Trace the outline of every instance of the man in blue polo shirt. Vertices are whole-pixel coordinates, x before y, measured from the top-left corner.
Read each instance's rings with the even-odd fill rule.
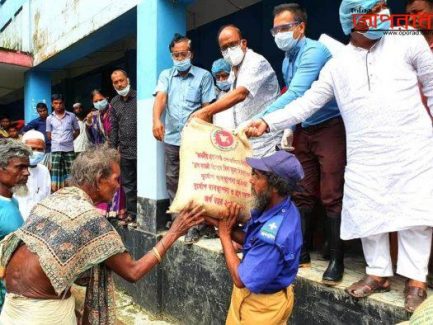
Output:
[[[38,103],[37,102],[36,109],[39,116],[39,117],[31,121],[23,127],[22,132],[23,133],[24,133],[30,130],[35,130],[40,132],[44,135],[45,139],[45,152],[47,153],[51,152],[51,142],[48,138],[46,132],[46,122],[48,115],[48,109],[46,104],[42,102]]]
[[[294,194],[294,200],[300,209],[304,241],[301,256],[301,266],[310,265],[310,258],[307,245],[311,239],[310,233],[313,210],[318,198],[326,211],[326,236],[329,246],[330,261],[327,270],[323,273],[322,281],[328,285],[334,285],[341,281],[344,272],[343,253],[343,245],[340,239],[340,229],[346,152],[345,130],[336,101],[332,100],[295,129],[294,136],[294,153],[301,163],[305,172],[305,177],[301,183],[302,191]],[[331,57],[329,50],[321,43],[305,37],[305,33],[307,21],[307,13],[299,4],[291,3],[277,6],[274,10],[274,25],[271,32],[279,49],[285,52],[285,56],[282,67],[283,76],[288,90],[266,109],[259,117],[283,108],[305,93],[318,78],[321,70]]]
[[[191,113],[207,105],[216,99],[213,80],[211,73],[207,71],[191,64],[193,56],[191,40],[186,37],[176,33],[169,46],[174,66],[161,72],[154,94],[155,98],[153,110],[153,134],[156,140],[164,142],[166,177],[166,183],[168,195],[171,203],[177,191],[179,175],[179,152],[181,136],[181,132]],[[191,228],[185,239],[187,243],[192,243],[199,240],[199,231],[195,228]],[[162,116],[165,111],[165,120],[162,122]]]
[[[269,156],[262,158],[247,158],[247,162],[253,169],[251,180],[252,190],[255,197],[255,205],[251,218],[243,229],[237,227],[240,209],[237,204],[228,204],[227,212],[220,221],[210,218],[206,218],[209,223],[218,227],[219,235],[223,248],[228,269],[234,284],[226,325],[249,324],[286,324],[293,308],[294,297],[292,284],[295,279],[298,270],[302,239],[300,219],[298,210],[291,199],[291,194],[304,175],[301,164],[294,155],[283,151],[279,151]],[[232,240],[243,245],[243,256],[242,261],[238,258]]]

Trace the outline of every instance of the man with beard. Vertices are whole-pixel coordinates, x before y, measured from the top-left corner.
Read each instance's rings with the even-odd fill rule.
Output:
[[[44,198],[50,195],[51,191],[51,183],[50,174],[48,168],[42,164],[45,158],[45,138],[43,133],[35,130],[29,130],[23,135],[22,140],[23,143],[32,149],[32,154],[29,158],[29,173],[30,173],[25,187],[20,191],[14,193],[14,198],[19,202],[19,209],[24,220],[26,220],[34,206]]]
[[[18,202],[12,197],[14,192],[25,186],[29,175],[28,166],[29,168],[29,158],[31,151],[23,144],[17,141],[6,139],[1,139],[0,142],[0,240],[10,233],[18,229],[24,223],[18,207]],[[0,280],[0,309],[2,308],[5,294],[5,288]]]
[[[228,204],[226,213],[221,220],[206,218],[209,223],[218,227],[220,240],[222,244],[227,265],[234,284],[226,325],[240,324],[242,314],[242,324],[286,324],[293,308],[294,297],[292,284],[297,274],[302,243],[302,236],[299,213],[290,196],[304,175],[301,164],[294,155],[283,151],[279,151],[270,156],[262,158],[247,158],[247,163],[254,169],[250,180],[256,201],[251,218],[243,229],[237,226],[240,208],[237,204]],[[243,260],[238,259],[232,240],[243,245]]]

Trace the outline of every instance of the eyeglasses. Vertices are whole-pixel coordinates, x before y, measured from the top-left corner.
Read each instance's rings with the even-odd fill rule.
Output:
[[[221,51],[223,55],[227,52],[228,49],[232,49],[233,50],[238,46],[239,46],[242,40],[237,40],[239,41],[234,41],[229,43],[225,45],[220,47],[220,51]]]
[[[187,58],[189,58],[191,55],[191,51],[181,51],[179,52],[172,52],[171,55],[173,59],[180,60]]]
[[[281,32],[286,32],[290,31],[293,27],[297,26],[302,23],[298,21],[295,22],[282,25],[276,26],[270,29],[270,31],[273,37],[275,37],[275,35]]]

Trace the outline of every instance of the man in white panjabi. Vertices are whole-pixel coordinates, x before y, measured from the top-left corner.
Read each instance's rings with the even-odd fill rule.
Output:
[[[30,163],[29,168],[29,176],[26,185],[26,189],[25,193],[15,192],[14,196],[17,200],[19,204],[19,209],[25,222],[28,217],[32,208],[44,198],[50,195],[51,191],[51,180],[48,168],[42,164],[45,157],[45,137],[41,132],[34,130],[29,130],[22,136],[22,142],[32,149],[32,154],[29,158]]]
[[[224,58],[231,66],[231,72],[228,80],[232,86],[225,96],[195,112],[190,116],[210,122],[215,114],[219,113],[231,108],[233,109],[233,119],[235,127],[242,125],[259,113],[265,110],[279,95],[279,86],[276,74],[269,62],[261,55],[248,48],[247,44],[247,40],[243,38],[241,31],[235,25],[226,25],[221,28],[218,34],[219,47]],[[253,139],[251,142],[254,157],[258,158],[270,155],[275,152],[276,145],[280,143],[284,131],[280,132],[273,132],[260,139]]]
[[[259,136],[267,131],[277,131],[302,122],[335,96],[345,125],[347,136],[347,156],[341,230],[341,238],[345,240],[361,238],[364,253],[367,264],[367,276],[345,289],[352,297],[361,298],[376,292],[388,291],[391,287],[387,277],[394,275],[390,256],[389,233],[398,231],[398,256],[397,273],[407,278],[405,293],[405,309],[411,313],[426,297],[426,281],[433,222],[433,129],[431,120],[421,101],[418,85],[418,79],[423,86],[423,92],[427,98],[430,112],[433,108],[433,56],[422,35],[384,35],[383,30],[390,29],[390,20],[383,22],[378,18],[377,28],[363,26],[359,23],[353,27],[353,13],[358,10],[364,13],[380,15],[390,15],[385,1],[373,0],[343,0],[340,9],[340,19],[344,32],[351,35],[350,42],[343,51],[329,61],[322,70],[319,78],[302,97],[281,109],[250,123],[246,134],[250,136]]]

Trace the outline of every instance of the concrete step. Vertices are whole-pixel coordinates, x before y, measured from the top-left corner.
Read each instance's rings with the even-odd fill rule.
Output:
[[[117,289],[115,293],[116,305],[116,311],[117,321],[116,325],[174,325],[177,323],[166,319],[163,320],[151,314],[138,305],[134,303],[132,297],[123,292]],[[86,288],[74,285],[72,288],[72,293],[75,299],[76,303],[76,310],[83,310]]]
[[[147,276],[135,284],[130,284],[116,277],[117,286],[127,292],[135,302],[151,312],[155,315],[174,319],[176,323],[192,325],[215,325],[224,324],[233,284],[227,270],[219,239],[204,239],[191,246],[183,245],[183,239],[179,239],[164,258],[162,263]],[[349,256],[345,258],[346,271],[342,283],[332,288],[321,285],[321,277],[328,263],[317,254],[312,254],[313,259],[311,268],[300,270],[295,285],[295,305],[293,315],[289,323],[297,325],[324,324],[342,325],[373,324],[395,324],[406,320],[411,316],[404,311],[403,302],[404,279],[398,276],[391,280],[392,289],[389,293],[374,294],[365,299],[355,300],[343,291],[352,283],[361,279],[365,271],[363,256]],[[154,246],[160,236],[139,230],[128,230],[118,229],[127,247],[136,258],[141,257]]]

